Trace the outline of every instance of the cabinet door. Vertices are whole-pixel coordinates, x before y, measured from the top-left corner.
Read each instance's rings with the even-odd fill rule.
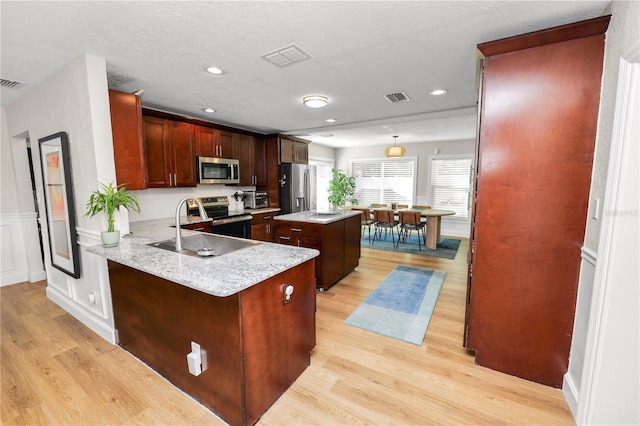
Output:
[[[197,185],[196,162],[194,132],[193,125],[187,123],[177,122],[171,122],[170,131],[170,137],[172,152],[173,179],[172,186],[183,187],[194,187]]]
[[[155,117],[143,116],[144,137],[146,150],[146,160],[147,186],[151,188],[158,187],[166,187],[170,186],[170,165],[168,156],[167,137],[168,132],[165,120]]]
[[[215,129],[207,127],[201,126],[195,126],[196,148],[196,153],[198,156],[209,157],[218,157],[217,153],[218,149],[218,139],[219,133]]]
[[[116,170],[116,179],[118,184],[125,184],[126,190],[136,190],[147,189],[143,128],[140,97],[132,94],[109,90],[109,95],[115,166]]]
[[[293,152],[294,158],[296,163],[304,164],[308,164],[308,144],[300,142],[293,143]]]
[[[233,159],[237,158],[234,148],[233,137],[233,133],[226,131],[218,131],[219,135],[218,136],[219,156],[222,158],[226,158]]]
[[[266,154],[266,150],[263,138],[253,138],[253,157],[252,162],[253,166],[253,170],[255,178],[255,186],[267,186],[267,175]]]
[[[233,134],[233,139],[236,149],[237,157],[240,164],[240,185],[247,186],[254,185],[254,176],[252,164],[253,154],[253,144],[250,136],[242,134]]]
[[[294,142],[290,140],[284,139],[280,139],[280,161],[283,163],[295,163],[294,158],[295,160],[294,150],[293,148]]]

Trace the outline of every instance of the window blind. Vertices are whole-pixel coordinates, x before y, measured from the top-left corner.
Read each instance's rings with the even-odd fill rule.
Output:
[[[455,217],[464,218],[469,218],[470,202],[470,190],[472,171],[472,157],[457,157],[453,158],[440,157],[431,159],[431,207],[437,209],[445,209],[455,211]]]
[[[353,175],[356,181],[355,197],[360,205],[369,205],[373,203],[412,203],[415,190],[416,158],[403,158],[396,159],[353,160],[351,164]]]

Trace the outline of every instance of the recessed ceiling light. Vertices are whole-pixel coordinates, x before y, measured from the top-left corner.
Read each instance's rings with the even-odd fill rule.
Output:
[[[449,91],[446,89],[435,89],[437,90],[430,91],[429,94],[435,96],[443,95],[447,93]]]
[[[333,118],[329,118],[329,119],[324,120],[329,123],[333,123],[337,121],[337,120]]]
[[[303,98],[303,102],[307,107],[314,108],[320,108],[326,106],[328,102],[328,98],[326,96],[316,95],[310,95],[312,96],[307,96]]]
[[[208,107],[210,108],[203,108],[203,111],[209,113],[215,113],[215,109]]]
[[[223,70],[219,69],[221,68],[213,67],[214,66],[206,68],[206,71],[212,74],[219,75],[223,73]]]

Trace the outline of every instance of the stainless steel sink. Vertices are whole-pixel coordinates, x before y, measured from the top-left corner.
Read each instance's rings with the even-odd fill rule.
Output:
[[[147,244],[147,245],[187,255],[198,257],[212,257],[221,256],[239,250],[252,247],[261,243],[257,241],[245,240],[210,234],[200,234],[182,238],[182,250],[176,250],[174,239]]]

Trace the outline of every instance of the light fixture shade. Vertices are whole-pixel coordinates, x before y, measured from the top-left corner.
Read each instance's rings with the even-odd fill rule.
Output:
[[[405,155],[406,153],[406,149],[402,146],[398,146],[397,143],[397,137],[399,136],[393,136],[394,140],[394,145],[392,146],[387,147],[385,151],[385,155],[388,157],[401,157]]]
[[[328,102],[328,98],[324,96],[317,95],[313,95],[311,96],[307,96],[303,98],[303,102],[307,107],[314,108],[320,108],[326,106]]]
[[[390,146],[386,148],[385,153],[386,157],[401,157],[405,155],[406,151],[405,147],[401,146],[393,145],[395,146]]]

